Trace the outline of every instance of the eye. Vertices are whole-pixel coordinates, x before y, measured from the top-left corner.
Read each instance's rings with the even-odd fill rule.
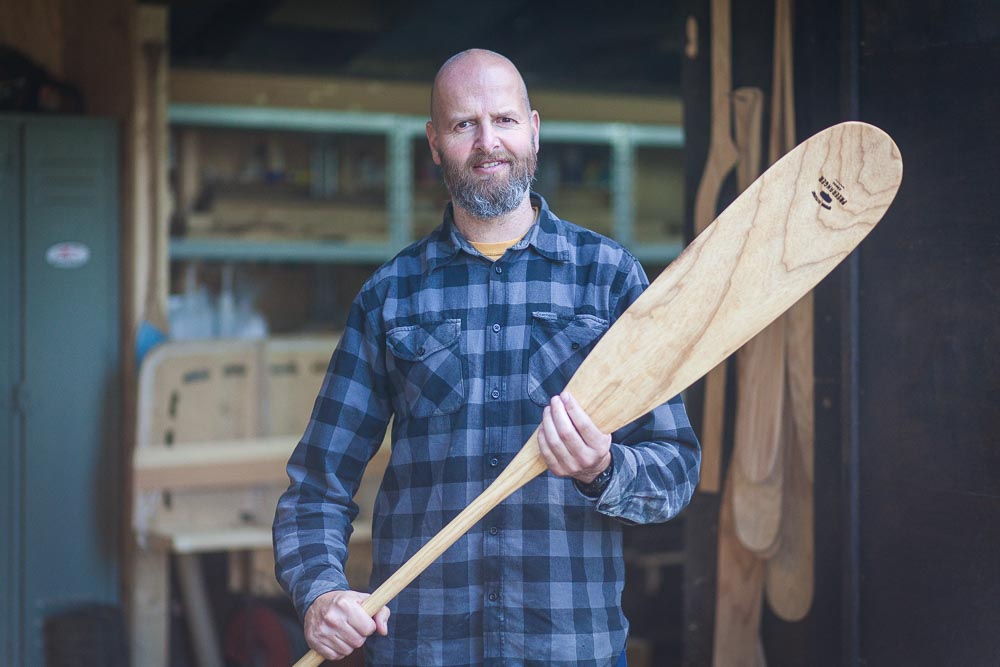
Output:
[[[508,117],[503,117],[498,120],[502,124],[512,124],[516,123],[516,120],[512,118]]]
[[[456,130],[463,130],[468,128],[472,126],[474,122],[466,120],[467,121],[461,121],[456,124],[455,127]]]

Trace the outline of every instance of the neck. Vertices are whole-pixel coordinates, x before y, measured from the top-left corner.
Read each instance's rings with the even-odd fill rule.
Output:
[[[530,228],[534,221],[535,215],[528,195],[526,195],[520,205],[514,210],[507,214],[495,218],[485,219],[476,218],[457,205],[453,205],[453,217],[456,227],[469,242],[492,243],[505,241],[521,236]]]

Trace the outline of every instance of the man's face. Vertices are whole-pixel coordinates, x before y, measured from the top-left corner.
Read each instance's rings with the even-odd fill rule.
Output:
[[[442,166],[446,184],[456,205],[479,219],[492,219],[513,211],[524,201],[535,173],[539,122],[537,113],[529,110],[523,85],[515,69],[502,63],[469,62],[458,65],[441,81],[435,93],[434,118],[426,128],[435,163]]]

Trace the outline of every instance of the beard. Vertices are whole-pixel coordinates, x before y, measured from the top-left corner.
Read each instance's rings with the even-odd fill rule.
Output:
[[[514,210],[522,203],[534,177],[537,165],[537,157],[530,148],[522,158],[504,150],[498,150],[491,153],[477,152],[461,165],[447,160],[441,155],[443,178],[455,204],[477,219],[486,220],[497,218]],[[474,165],[490,161],[503,161],[509,165],[507,176],[498,175],[481,178],[474,175]]]

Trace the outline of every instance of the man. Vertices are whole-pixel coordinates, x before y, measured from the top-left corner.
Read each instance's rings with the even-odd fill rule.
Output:
[[[624,574],[621,525],[668,520],[687,505],[697,481],[700,452],[679,397],[612,435],[600,431],[563,386],[599,338],[649,284],[636,259],[615,242],[557,218],[529,187],[535,171],[540,123],[519,73],[506,57],[475,49],[456,55],[443,65],[434,82],[427,139],[451,195],[442,226],[376,271],[358,294],[305,433],[287,467],[292,484],[279,503],[274,526],[278,577],[303,616],[308,643],[326,658],[339,659],[364,643],[368,665],[614,665],[623,660],[628,624],[619,607]],[[389,604],[370,619],[359,606],[366,594],[348,590],[343,568],[351,522],[358,511],[351,498],[393,415],[391,458],[374,507],[372,588],[376,587],[484,490],[540,424],[539,446],[549,470],[504,501]]]

